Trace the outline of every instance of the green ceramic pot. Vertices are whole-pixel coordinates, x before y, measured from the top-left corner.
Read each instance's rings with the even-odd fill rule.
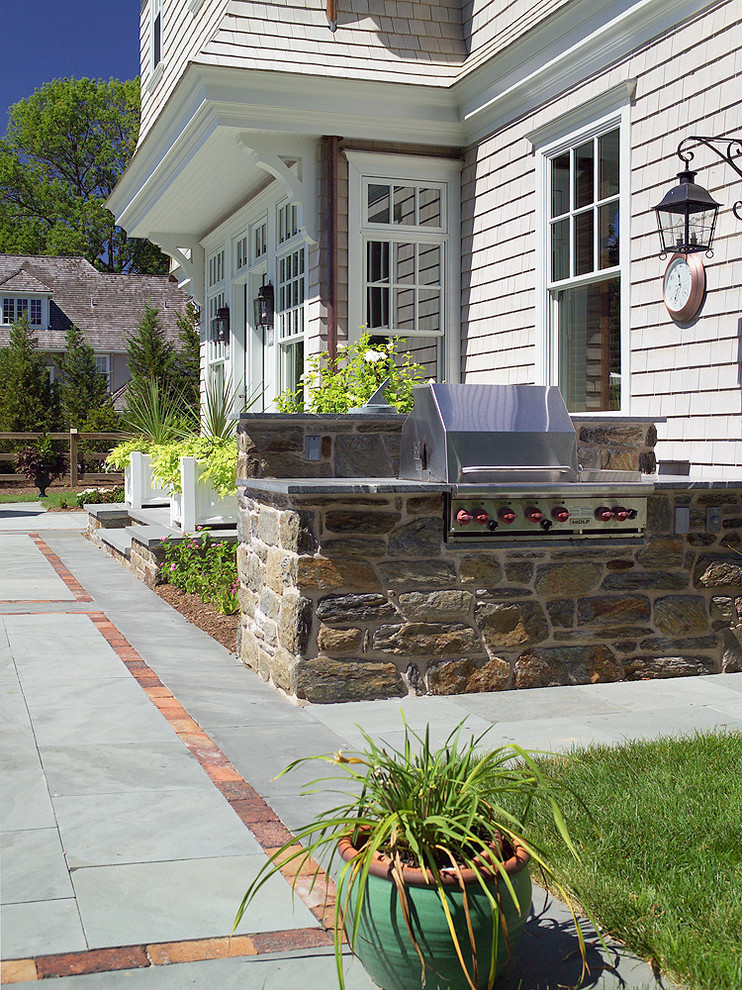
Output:
[[[408,934],[394,881],[390,877],[388,860],[377,856],[371,866],[355,948],[355,952],[372,980],[384,990],[414,990],[422,984],[422,965]],[[504,864],[518,899],[517,908],[504,884],[493,875],[489,881],[492,890],[497,889],[505,918],[506,936],[497,917],[493,919],[490,903],[471,871],[462,870],[472,923],[478,965],[477,990],[488,990],[491,950],[496,939],[496,972],[504,965],[522,932],[531,902],[531,882],[528,868],[529,856],[521,847]],[[421,870],[404,868],[405,889],[410,909],[412,931],[425,962],[426,990],[471,990],[456,953],[438,891],[435,886],[426,884]],[[473,977],[472,946],[467,928],[462,893],[454,876],[445,879],[446,897],[467,968]],[[356,852],[347,838],[339,842],[339,851],[346,863]],[[356,888],[354,884],[348,913],[351,917]],[[338,891],[343,905],[345,896],[345,882]]]

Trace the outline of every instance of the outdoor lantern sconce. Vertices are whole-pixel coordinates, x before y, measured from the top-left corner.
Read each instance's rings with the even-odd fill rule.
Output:
[[[222,307],[217,310],[217,315],[211,321],[212,334],[215,341],[221,343],[226,343],[229,339],[229,332],[230,320],[228,307]]]
[[[268,283],[260,286],[257,296],[254,301],[254,322],[255,328],[262,328],[266,330],[272,329],[274,324],[274,293],[272,284]]]
[[[721,204],[716,202],[705,188],[695,183],[696,172],[688,168],[695,154],[686,147],[693,142],[702,144],[709,148],[731,167],[742,179],[742,168],[736,161],[742,157],[742,138],[731,137],[719,138],[699,136],[690,136],[678,144],[677,153],[685,167],[678,175],[679,183],[667,192],[662,201],[655,207],[661,244],[661,258],[669,253],[688,254],[706,252],[710,255],[718,212]],[[742,220],[742,200],[733,205],[733,211],[738,220]]]

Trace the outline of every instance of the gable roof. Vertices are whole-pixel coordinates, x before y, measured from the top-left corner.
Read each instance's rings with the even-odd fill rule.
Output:
[[[49,329],[34,330],[41,350],[64,350],[66,330],[74,324],[84,333],[88,343],[98,352],[121,353],[126,352],[126,338],[134,332],[141,321],[146,305],[157,308],[168,339],[174,341],[178,339],[177,314],[184,311],[189,296],[168,276],[161,276],[101,273],[83,258],[0,255],[0,298],[4,291],[34,293],[52,296]],[[0,346],[7,344],[9,329],[4,327],[0,331]]]

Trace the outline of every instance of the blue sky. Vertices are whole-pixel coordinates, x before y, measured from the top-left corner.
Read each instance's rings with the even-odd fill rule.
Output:
[[[139,0],[0,0],[3,32],[3,53],[0,59],[0,134],[5,132],[7,125],[7,107],[33,92],[45,82],[64,77],[117,78],[124,80],[136,76],[139,70]]]

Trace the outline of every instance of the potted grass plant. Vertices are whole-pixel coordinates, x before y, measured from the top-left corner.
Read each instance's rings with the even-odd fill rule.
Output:
[[[538,803],[546,806],[565,845],[577,856],[559,805],[565,786],[547,777],[532,754],[513,744],[482,751],[483,736],[463,738],[463,722],[438,749],[431,746],[429,725],[422,737],[405,726],[403,746],[398,750],[377,743],[364,732],[365,748],[359,754],[303,758],[287,767],[283,774],[312,759],[328,761],[334,772],[313,782],[304,793],[315,793],[333,783],[346,800],[318,816],[271,856],[248,888],[237,913],[235,929],[267,879],[296,859],[296,877],[315,864],[315,880],[320,872],[318,861],[327,861],[328,872],[338,868],[334,923],[334,938],[339,986],[344,987],[341,949],[343,934],[373,981],[386,990],[489,990],[523,930],[531,899],[530,866],[536,866],[549,875],[566,902],[571,903],[549,868],[547,851],[528,838],[525,828],[530,808]],[[584,946],[580,929],[575,926],[584,960]]]

